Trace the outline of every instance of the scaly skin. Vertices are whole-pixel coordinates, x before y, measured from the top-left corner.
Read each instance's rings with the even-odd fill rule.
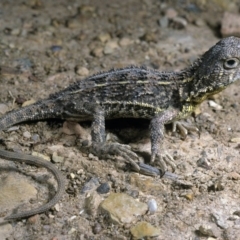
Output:
[[[161,72],[154,70],[136,67],[130,67],[97,74],[73,84],[64,90],[51,95],[48,99],[39,101],[34,104],[11,112],[7,114],[0,119],[0,130],[4,130],[13,125],[24,121],[37,120],[51,118],[59,118],[79,121],[92,120],[92,144],[91,151],[98,156],[104,158],[114,155],[119,155],[132,164],[134,170],[152,175],[160,173],[147,165],[137,163],[139,157],[128,146],[116,143],[106,143],[105,138],[105,119],[122,118],[143,118],[150,119],[151,141],[151,162],[153,163],[155,159],[159,160],[161,172],[165,172],[167,162],[174,168],[173,159],[161,149],[161,144],[164,137],[164,125],[185,118],[203,101],[209,96],[219,92],[240,78],[240,67],[239,63],[240,55],[240,39],[236,37],[230,37],[219,41],[216,45],[211,48],[198,60],[191,66],[179,72]],[[34,159],[31,155],[28,158],[23,156],[22,161],[30,161],[29,163],[34,164]],[[25,217],[30,215],[31,211],[21,214],[17,217]],[[9,159],[18,159],[17,154],[12,154]],[[61,181],[59,177],[59,190],[63,193]],[[33,214],[42,212],[41,207],[33,212]],[[5,152],[0,151],[0,156],[6,158]],[[10,219],[14,219],[17,215],[12,215]],[[56,176],[58,173],[51,170]],[[43,167],[43,162],[39,162]],[[58,198],[62,195],[58,193]],[[46,169],[50,167],[45,165]]]

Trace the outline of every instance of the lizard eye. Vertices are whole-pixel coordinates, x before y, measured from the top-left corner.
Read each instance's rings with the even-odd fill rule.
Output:
[[[238,66],[239,62],[240,61],[236,58],[230,58],[226,60],[225,59],[224,66],[227,70],[228,69],[236,68]]]

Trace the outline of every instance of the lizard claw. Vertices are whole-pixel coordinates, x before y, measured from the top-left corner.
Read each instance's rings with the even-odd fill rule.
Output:
[[[151,176],[155,177],[153,176],[158,176],[162,177],[164,174],[160,168],[160,170],[157,168],[150,165],[145,164],[143,163],[139,163],[139,169],[140,167],[139,173],[143,174],[144,175]]]
[[[140,168],[138,164],[136,163],[139,159],[139,158],[136,153],[134,153],[129,145],[127,145],[116,143],[106,143],[104,144],[93,144],[92,147],[92,152],[97,156],[101,158],[112,158],[116,155],[121,157],[131,164],[133,170],[139,172],[140,170]]]
[[[173,123],[173,127],[172,131],[175,132],[176,132],[176,131],[178,127],[178,131],[179,130],[182,137],[184,140],[187,136],[189,131],[192,132],[197,132],[200,137],[200,133],[198,128],[197,127],[186,122],[180,121],[176,121],[174,122]]]
[[[151,156],[151,163],[153,163],[157,158],[158,163],[160,166],[160,168],[163,173],[162,175],[166,172],[167,168],[167,165],[170,165],[173,171],[174,172],[176,168],[176,165],[174,160],[172,156],[166,152],[164,154],[160,154],[154,155]]]

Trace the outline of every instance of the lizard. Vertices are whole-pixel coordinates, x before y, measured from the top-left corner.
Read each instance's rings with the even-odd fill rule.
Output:
[[[150,120],[151,160],[151,165],[157,159],[160,165],[159,172],[163,175],[169,163],[174,169],[175,165],[171,156],[164,151],[161,146],[164,138],[164,124],[173,123],[185,118],[194,111],[194,109],[208,97],[221,91],[231,84],[240,79],[240,38],[232,36],[221,40],[212,47],[191,65],[180,71],[176,72],[163,72],[146,68],[133,66],[120,69],[115,69],[105,72],[101,72],[81,80],[77,81],[59,92],[52,94],[46,99],[40,100],[33,104],[10,112],[0,118],[0,130],[4,130],[11,126],[25,121],[38,120],[53,118],[58,118],[77,121],[91,120],[91,131],[92,143],[90,147],[91,152],[101,158],[106,158],[118,155],[128,161],[136,171],[146,173],[152,174],[154,167],[146,164],[138,163],[139,158],[137,154],[131,150],[130,146],[114,142],[110,143],[106,143],[105,128],[105,120],[117,118],[142,118]],[[30,216],[34,214],[44,212],[57,202],[64,191],[64,186],[62,177],[59,171],[54,166],[54,170],[50,170],[55,176],[58,181],[58,192],[51,203],[30,211],[11,215],[6,220],[11,220]],[[5,150],[0,150],[0,157],[10,160],[16,161],[20,161],[45,167],[49,170],[50,165],[35,157],[16,153],[10,153]]]

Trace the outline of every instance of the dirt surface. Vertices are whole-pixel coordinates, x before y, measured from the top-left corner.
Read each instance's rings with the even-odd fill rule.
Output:
[[[60,239],[132,239],[132,227],[141,221],[146,221],[161,232],[154,239],[240,239],[240,169],[239,160],[240,138],[240,106],[239,81],[210,100],[204,102],[194,117],[190,117],[190,121],[200,129],[200,137],[195,133],[191,133],[184,141],[178,136],[172,136],[171,126],[167,126],[166,137],[164,143],[165,147],[176,159],[177,168],[175,173],[182,178],[181,182],[168,179],[155,179],[132,173],[120,159],[101,161],[93,155],[79,149],[77,136],[67,134],[62,120],[52,120],[23,124],[1,135],[9,150],[40,153],[46,158],[51,158],[63,173],[67,182],[66,193],[57,206],[49,211],[26,220],[4,223],[3,217],[10,214],[14,209],[23,210],[39,206],[54,194],[54,179],[43,169],[18,165],[1,160],[0,190],[6,185],[6,180],[17,179],[20,188],[23,180],[37,189],[37,196],[35,191],[16,203],[1,192],[3,203],[0,198],[0,239]],[[224,11],[238,11],[237,1],[209,1],[185,1],[131,0],[127,1],[107,0],[46,1],[42,0],[12,1],[2,0],[0,4],[0,64],[1,68],[0,91],[0,114],[19,107],[27,101],[42,99],[78,80],[97,72],[132,65],[141,65],[161,70],[177,71],[189,65],[221,38],[219,27]],[[96,186],[107,182],[111,188],[107,194],[98,194],[102,200],[107,198],[109,193],[125,193],[146,204],[149,199],[154,199],[158,206],[157,211],[137,216],[133,222],[121,224],[112,223],[108,214],[97,209],[99,202],[88,205],[85,200],[96,190],[91,186],[84,194],[82,190],[91,179],[96,179]],[[131,122],[117,121],[107,123],[110,138],[119,139],[137,149],[149,159],[148,122],[135,120]],[[86,130],[85,138],[89,136],[89,122],[82,125]],[[71,133],[78,134],[79,126],[72,126]],[[23,194],[20,190],[17,194]]]

